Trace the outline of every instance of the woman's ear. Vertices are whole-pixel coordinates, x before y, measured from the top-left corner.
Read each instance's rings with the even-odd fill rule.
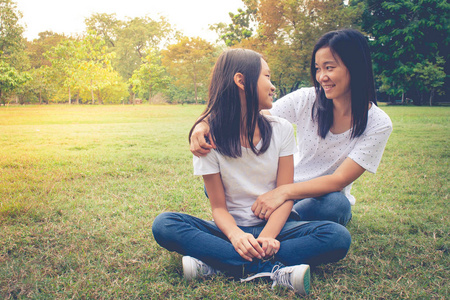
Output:
[[[244,75],[241,73],[236,73],[234,76],[234,81],[236,85],[237,85],[239,89],[244,90]]]

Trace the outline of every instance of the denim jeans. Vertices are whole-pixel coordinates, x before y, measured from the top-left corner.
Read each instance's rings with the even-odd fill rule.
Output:
[[[182,255],[187,255],[199,259],[214,268],[232,276],[242,277],[251,273],[270,272],[276,263],[280,263],[286,266],[302,264],[315,265],[339,260],[345,257],[350,246],[351,240],[350,232],[343,226],[331,221],[315,221],[311,222],[297,221],[294,217],[290,217],[281,231],[277,238],[280,242],[280,251],[270,260],[260,260],[255,258],[250,262],[242,258],[235,250],[232,244],[216,225],[213,221],[207,221],[182,213],[164,212],[156,217],[153,223],[152,229],[154,237],[158,244],[170,251],[175,251]],[[266,224],[249,227],[240,227],[245,233],[251,233],[256,239]]]
[[[299,215],[301,220],[306,221],[326,220],[335,222],[345,226],[350,220],[352,218],[351,207],[350,203],[345,195],[339,192],[334,192],[315,198],[307,198],[295,201],[294,205],[294,209]]]

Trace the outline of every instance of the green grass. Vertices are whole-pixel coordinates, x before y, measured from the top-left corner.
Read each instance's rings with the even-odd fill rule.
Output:
[[[202,180],[192,175],[191,155],[188,149],[187,136],[190,127],[202,110],[203,106],[56,106],[0,107],[0,298],[67,299],[165,299],[283,299],[294,296],[293,292],[281,289],[271,290],[270,284],[263,281],[242,284],[220,276],[188,283],[182,279],[180,256],[160,248],[153,239],[151,232],[152,221],[160,212],[169,210],[186,212],[202,218],[210,218],[209,202],[204,197]],[[449,183],[450,108],[431,108],[382,106],[393,120],[394,128],[377,174],[365,174],[353,185],[357,203],[353,210],[353,218],[348,227],[354,238],[348,257],[337,263],[317,267],[312,270],[312,292],[308,299],[445,299],[449,293]]]

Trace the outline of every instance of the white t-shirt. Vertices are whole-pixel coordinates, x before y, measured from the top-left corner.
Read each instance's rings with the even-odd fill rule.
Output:
[[[275,188],[276,184],[278,165],[278,161],[280,157],[292,155],[295,151],[295,143],[293,126],[287,120],[273,116],[267,116],[272,126],[273,130],[270,145],[266,151],[258,156],[251,151],[251,149],[242,147],[242,156],[238,158],[233,158],[225,156],[214,150],[203,157],[193,157],[194,175],[204,175],[220,173],[224,188],[227,207],[229,212],[234,218],[238,226],[254,226],[263,222],[252,213],[251,207],[258,196],[267,192]],[[260,141],[255,148],[260,149],[262,145],[262,141]]]
[[[387,114],[374,104],[369,110],[367,126],[363,134],[357,138],[351,139],[351,130],[338,134],[328,133],[323,140],[318,134],[318,124],[312,120],[311,113],[316,96],[314,88],[302,88],[289,94],[275,102],[270,112],[273,115],[281,117],[297,125],[297,139],[298,151],[294,155],[295,167],[294,182],[302,182],[322,176],[332,174],[342,163],[348,157],[370,172],[375,173],[380,162],[386,144],[392,129],[392,123]],[[340,191],[346,195],[352,205],[356,204],[355,199],[350,193],[352,183]]]

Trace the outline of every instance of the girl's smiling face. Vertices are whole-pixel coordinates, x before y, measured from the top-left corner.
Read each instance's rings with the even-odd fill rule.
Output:
[[[272,108],[272,105],[275,88],[270,80],[270,69],[267,63],[264,59],[261,59],[261,70],[260,75],[257,82],[257,90],[259,105],[259,110],[264,109],[268,109]]]
[[[318,50],[315,55],[316,79],[323,89],[327,98],[334,100],[340,100],[351,101],[351,97],[350,74],[347,68],[341,60],[338,55],[332,53],[329,47],[325,47]]]

